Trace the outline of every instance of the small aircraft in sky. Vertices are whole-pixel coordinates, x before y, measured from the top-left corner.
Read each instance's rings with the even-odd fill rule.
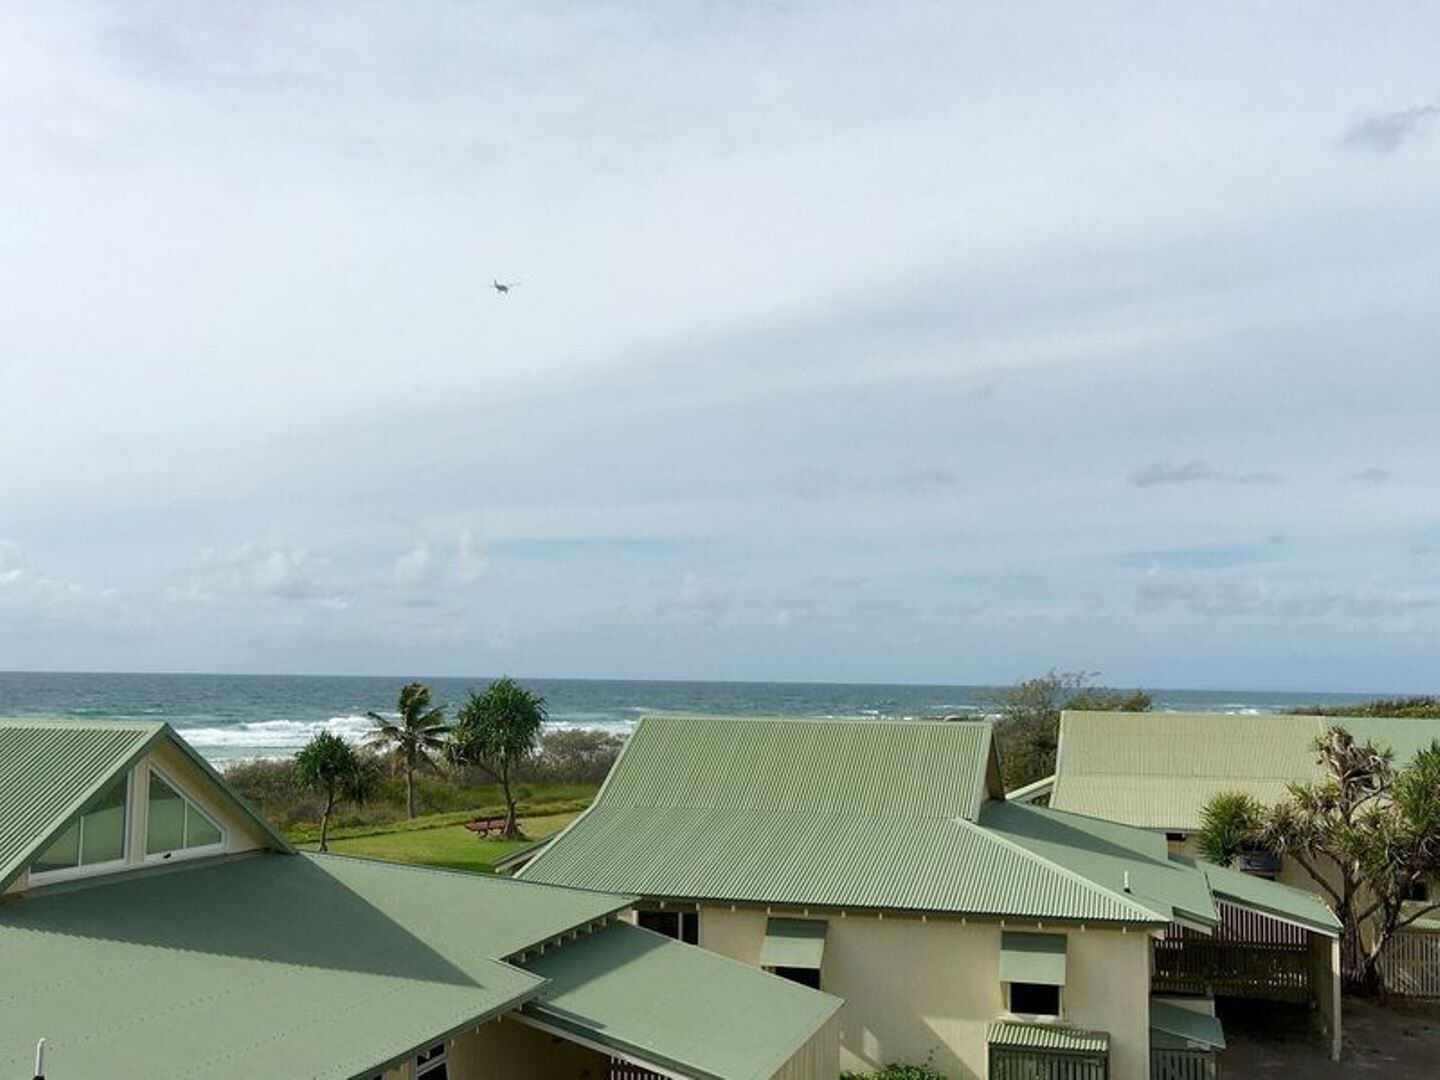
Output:
[[[511,289],[521,284],[519,281],[504,283],[492,278],[492,286],[500,296],[508,294]]]

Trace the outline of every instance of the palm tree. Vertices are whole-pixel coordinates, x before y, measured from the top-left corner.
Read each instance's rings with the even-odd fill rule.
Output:
[[[421,765],[434,768],[432,754],[443,749],[448,728],[443,722],[443,707],[431,708],[432,691],[428,686],[418,682],[405,685],[398,698],[398,722],[372,711],[366,714],[378,727],[368,741],[368,745],[384,750],[393,749],[394,758],[405,774],[408,817],[413,820],[416,816],[415,772]]]
[[[294,762],[303,783],[324,796],[319,843],[319,851],[328,851],[328,828],[333,810],[338,802],[348,799],[356,803],[364,803],[372,792],[376,776],[375,764],[368,755],[362,756],[341,738],[327,731],[320,731],[297,754]]]

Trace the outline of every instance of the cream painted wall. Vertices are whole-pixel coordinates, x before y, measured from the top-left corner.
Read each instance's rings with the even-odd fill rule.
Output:
[[[985,1033],[988,1023],[1005,1014],[1004,989],[998,978],[1002,929],[997,924],[852,915],[830,916],[821,988],[846,1000],[840,1014],[841,1068],[868,1071],[896,1061],[925,1064],[955,1078],[985,1077],[988,1055]],[[1146,933],[1072,928],[1067,933],[1067,983],[1063,997],[1064,1018],[1079,1026],[1107,1031],[1111,1038],[1111,1076],[1116,1080],[1147,1080],[1149,1067],[1148,1011],[1150,944]],[[767,920],[764,910],[705,907],[700,918],[700,946],[751,964],[758,964]]]
[[[532,1028],[513,1018],[502,1017],[452,1041],[449,1056],[450,1080],[603,1080],[608,1076],[608,1056]]]

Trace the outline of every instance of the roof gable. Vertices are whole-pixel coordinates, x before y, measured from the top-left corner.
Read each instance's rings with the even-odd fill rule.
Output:
[[[139,723],[0,720],[0,891],[16,878],[112,780],[128,771],[157,744],[167,740],[189,757],[224,796],[256,823],[277,851],[294,851],[267,821],[226,784],[222,777],[166,723]]]

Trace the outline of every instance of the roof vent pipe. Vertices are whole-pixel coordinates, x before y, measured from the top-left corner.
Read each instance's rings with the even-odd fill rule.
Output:
[[[1128,870],[1125,870],[1123,877],[1123,889],[1126,894],[1131,892],[1130,874]]]
[[[45,1060],[46,1038],[40,1038],[37,1043],[36,1048],[34,1075],[34,1080],[44,1080],[45,1070]]]

